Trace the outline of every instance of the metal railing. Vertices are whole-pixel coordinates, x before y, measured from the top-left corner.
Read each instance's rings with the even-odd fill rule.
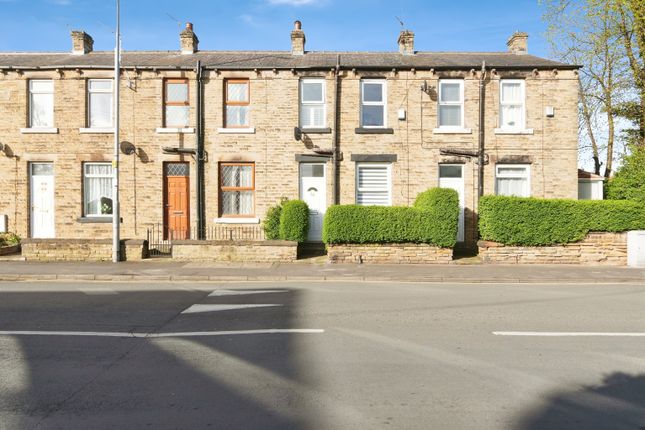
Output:
[[[170,257],[172,254],[172,247],[173,241],[182,240],[197,239],[198,235],[198,231],[196,226],[192,226],[187,229],[176,230],[166,227],[160,223],[155,224],[149,224],[147,231],[147,237],[149,249],[149,255],[152,257]],[[260,241],[265,239],[263,227],[259,225],[221,225],[207,226],[205,230],[205,240],[237,241],[246,240]]]

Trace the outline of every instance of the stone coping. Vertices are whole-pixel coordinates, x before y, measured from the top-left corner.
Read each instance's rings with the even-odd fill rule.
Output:
[[[178,240],[172,240],[172,246],[199,246],[197,245],[206,246],[278,246],[283,246],[287,247],[290,246],[294,247],[298,245],[298,242],[281,240],[258,240],[256,241],[250,240]]]

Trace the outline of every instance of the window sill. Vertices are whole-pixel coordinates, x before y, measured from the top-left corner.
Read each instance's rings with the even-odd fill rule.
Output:
[[[249,128],[219,128],[218,127],[217,132],[221,134],[255,134],[255,129],[256,128],[253,127]]]
[[[332,128],[300,128],[300,131],[305,134],[330,134],[332,130],[330,129]]]
[[[496,128],[494,131],[495,134],[506,135],[504,134],[513,135],[530,135],[534,134],[534,133],[533,129],[514,129]]]
[[[40,128],[35,127],[33,128],[22,128],[20,129],[20,133],[25,134],[57,134],[60,130],[57,128],[44,127]]]
[[[156,128],[156,133],[161,134],[194,134],[195,132],[195,127],[179,128],[167,127],[169,128]]]
[[[114,217],[110,216],[91,216],[89,217],[81,217],[77,218],[77,222],[80,223],[112,223]]]
[[[113,127],[105,128],[101,128],[95,127],[97,128],[79,128],[79,133],[84,134],[112,134],[114,133],[114,129]]]
[[[355,133],[358,134],[393,134],[394,130],[391,128],[368,128],[360,127],[355,129]]]
[[[214,221],[219,224],[260,224],[260,219],[256,217],[252,217],[246,218],[242,217],[236,218],[238,217],[224,217],[220,218],[216,218]]]
[[[433,129],[433,133],[436,134],[472,134],[472,129],[468,128],[445,128],[439,127],[441,128],[437,128]]]

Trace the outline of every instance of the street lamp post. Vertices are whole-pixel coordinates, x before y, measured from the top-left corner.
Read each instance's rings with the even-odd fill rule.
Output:
[[[112,207],[113,217],[113,240],[112,261],[116,263],[120,261],[120,216],[119,193],[119,113],[120,77],[120,0],[116,0],[116,27],[114,67],[113,98],[114,96],[114,151],[112,164],[113,178],[113,203]]]

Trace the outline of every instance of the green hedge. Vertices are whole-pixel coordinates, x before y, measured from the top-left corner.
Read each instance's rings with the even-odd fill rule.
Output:
[[[7,233],[0,233],[0,246],[11,246],[19,244],[21,240],[20,237],[13,233],[9,232]]]
[[[280,218],[280,239],[301,242],[306,241],[309,227],[309,210],[307,204],[301,200],[292,200],[283,203]]]
[[[286,200],[287,199],[282,199],[279,204],[276,205],[269,208],[263,223],[263,227],[265,234],[265,238],[268,240],[276,240],[280,239],[280,218],[282,211],[282,207]]]
[[[481,238],[509,245],[542,246],[575,242],[584,238],[589,231],[616,232],[641,229],[645,229],[645,204],[631,201],[596,200],[567,200],[524,198],[500,196],[483,196],[479,205],[479,227]]]
[[[459,208],[457,191],[447,189],[431,189],[419,195],[415,203],[415,207],[390,207],[347,205],[333,206],[328,209],[323,222],[323,241],[328,244],[349,243],[428,243],[443,247],[453,247],[456,242],[458,223]]]

